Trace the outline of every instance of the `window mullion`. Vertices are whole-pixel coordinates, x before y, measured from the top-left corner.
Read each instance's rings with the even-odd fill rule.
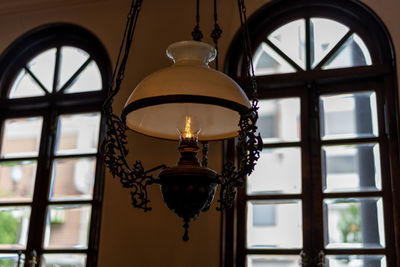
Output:
[[[46,215],[48,199],[50,184],[52,164],[52,157],[54,148],[56,129],[57,118],[55,109],[49,109],[47,114],[43,114],[43,125],[40,145],[35,185],[32,204],[31,209],[32,207],[29,229],[26,257],[29,257],[30,253],[35,250],[40,258],[43,250],[43,243],[46,219]]]

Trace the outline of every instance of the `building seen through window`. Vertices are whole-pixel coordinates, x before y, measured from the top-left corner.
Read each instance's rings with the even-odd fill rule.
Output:
[[[101,116],[101,104],[104,100],[105,90],[109,77],[109,61],[104,49],[93,50],[88,48],[89,42],[100,48],[102,46],[92,34],[76,26],[61,24],[51,26],[63,36],[47,36],[58,40],[50,46],[39,39],[35,46],[30,46],[29,41],[41,35],[41,28],[36,29],[23,36],[10,46],[7,52],[16,57],[14,69],[2,77],[2,103],[13,108],[5,111],[6,117],[1,120],[2,127],[0,169],[0,266],[15,266],[31,259],[35,252],[41,266],[95,266],[97,252],[93,250],[97,238],[100,209],[103,176],[98,147],[104,125]],[[83,34],[88,38],[87,43],[78,43],[78,37]],[[27,54],[18,54],[17,47],[25,45]],[[18,58],[31,58],[27,61],[18,61]]]
[[[382,267],[395,266],[396,259],[393,232],[393,207],[390,185],[394,166],[389,165],[390,157],[387,132],[389,127],[382,103],[395,95],[395,88],[382,84],[384,72],[366,80],[360,74],[371,75],[380,66],[386,64],[390,70],[392,60],[385,61],[377,50],[376,36],[369,36],[372,28],[381,31],[380,26],[373,26],[367,31],[359,25],[367,21],[360,21],[355,15],[343,14],[343,10],[350,7],[344,0],[339,3],[340,8],[323,0],[310,3],[304,0],[300,9],[290,1],[274,1],[249,20],[250,36],[254,39],[253,62],[260,95],[258,128],[265,144],[254,171],[247,179],[245,190],[240,192],[237,207],[237,220],[233,225],[228,222],[225,229],[236,229],[237,247],[231,246],[233,253],[225,252],[225,262],[235,262],[236,266],[261,267],[293,266],[368,267]],[[241,80],[245,70],[238,56],[232,53],[227,70]],[[362,6],[351,4],[353,14],[359,11],[365,16]],[[392,135],[393,142],[397,142],[397,135]],[[394,79],[393,73],[384,79]],[[224,245],[229,248],[229,242]]]

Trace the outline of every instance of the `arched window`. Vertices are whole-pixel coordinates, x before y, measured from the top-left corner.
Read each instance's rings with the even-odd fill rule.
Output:
[[[32,260],[32,252],[36,253],[40,266],[96,266],[103,182],[104,175],[98,148],[99,143],[104,133],[105,124],[101,114],[102,107],[110,81],[111,72],[109,59],[105,49],[93,34],[78,26],[67,24],[54,24],[37,28],[21,36],[4,51],[0,59],[0,119],[1,127],[0,152],[0,266],[17,266],[18,252],[25,254],[25,262]]]
[[[247,180],[246,188],[239,192],[235,210],[224,213],[224,246],[223,266],[273,267],[310,266],[350,267],[357,266],[399,266],[399,204],[398,109],[398,102],[393,51],[390,38],[382,23],[371,10],[357,1],[301,0],[272,1],[249,18],[249,30],[253,45],[253,58],[260,99],[259,119],[258,126],[264,142],[264,148],[255,171]],[[226,72],[245,85],[243,63],[239,35],[233,42],[227,57]],[[227,158],[233,149],[231,143],[227,150]]]

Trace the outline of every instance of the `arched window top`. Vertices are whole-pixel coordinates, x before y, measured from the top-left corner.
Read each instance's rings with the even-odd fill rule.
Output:
[[[284,73],[288,73],[307,70],[307,62],[310,62],[310,69],[312,70],[354,67],[372,65],[372,60],[369,50],[365,43],[358,34],[354,32],[347,26],[331,19],[316,17],[299,19],[289,22],[275,29],[270,33],[266,37],[257,47],[253,56],[253,59],[256,75],[263,75]]]
[[[386,64],[392,68],[394,55],[390,36],[385,26],[372,10],[357,1],[347,0],[330,1],[326,0],[313,1],[299,0],[279,0],[268,3],[249,18],[249,32],[253,47],[253,60],[256,76],[293,73],[305,71],[327,70]],[[242,55],[236,52],[241,51],[241,35],[237,34],[227,55],[226,70],[229,74],[240,77],[243,72]]]
[[[39,54],[32,59],[20,70],[11,86],[8,97],[11,98],[18,98],[38,96],[54,93],[76,93],[102,90],[102,80],[100,70],[96,63],[91,58],[89,53],[79,48],[72,46],[59,46],[61,47],[51,48]],[[59,67],[56,69],[57,63]]]
[[[0,85],[3,89],[1,93],[2,98],[13,99],[32,97],[41,97],[51,95],[61,98],[65,95],[107,90],[110,79],[110,63],[106,50],[93,34],[79,26],[61,23],[39,27],[23,35],[7,48],[0,60],[0,69],[4,70],[0,76]]]
[[[97,255],[98,237],[100,230],[101,207],[104,179],[104,170],[99,149],[99,141],[105,137],[105,121],[101,113],[110,83],[112,74],[110,61],[106,51],[98,38],[80,26],[62,23],[46,25],[32,30],[18,38],[0,55],[0,147],[1,195],[0,223],[11,222],[13,229],[9,234],[15,237],[2,242],[0,254],[6,255],[7,261],[16,266],[19,256],[16,249],[20,249],[27,260],[35,250],[39,265],[97,266]]]

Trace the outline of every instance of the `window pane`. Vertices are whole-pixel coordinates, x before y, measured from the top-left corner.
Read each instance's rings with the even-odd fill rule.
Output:
[[[247,207],[247,247],[255,249],[260,248],[302,248],[302,209],[300,200],[278,200],[276,201],[249,201]],[[268,218],[269,222],[268,224],[256,224],[254,218],[260,217],[260,220],[265,219],[266,214],[254,214],[254,212],[262,212],[269,209],[268,213],[269,217],[272,213],[275,218]]]
[[[371,57],[369,51],[367,47],[363,41],[357,34],[353,34],[342,46],[321,69],[327,69],[344,68],[362,66],[372,65]]]
[[[0,249],[23,249],[26,247],[28,230],[31,210],[30,207],[0,207]]]
[[[260,155],[260,157],[253,173],[248,178],[247,189],[247,193],[251,195],[264,194],[278,194],[301,193],[301,153],[300,148],[280,148],[276,149],[263,149]]]
[[[379,144],[361,144],[359,145],[326,146],[322,150],[323,155],[322,160],[322,166],[324,183],[324,191],[328,192],[337,191],[360,191],[381,190],[381,172],[379,156]]]
[[[6,162],[0,162],[0,202],[13,201],[31,201],[32,199],[36,175],[36,171],[37,161],[8,161]]]
[[[54,76],[54,72],[56,57],[56,48],[47,50],[40,54],[30,61],[27,65],[28,68],[35,76],[40,82],[46,88],[48,92],[52,92]]]
[[[296,69],[293,67],[276,52],[269,46],[263,42],[257,49],[253,57],[254,71],[256,76],[273,74],[286,73],[291,73],[296,72]]]
[[[314,37],[313,39],[314,43],[313,45],[314,49],[314,55],[315,56],[311,57],[312,62],[312,66],[315,67],[331,50],[345,35],[350,29],[346,26],[333,20],[322,18],[311,18],[311,26],[313,31]]]
[[[81,249],[86,249],[88,245],[88,237],[91,212],[91,205],[50,205],[48,208],[47,214],[45,234],[44,247],[52,249],[62,248]]]
[[[363,92],[359,93],[345,94],[338,95],[320,96],[320,103],[321,134],[322,139],[335,139],[369,137],[373,137],[378,135],[377,117],[376,94],[373,92]]]
[[[55,160],[53,168],[52,188],[50,194],[50,200],[71,199],[92,199],[93,187],[95,172],[95,166],[96,162],[95,158],[76,158],[74,159],[59,159]]]
[[[324,201],[325,217],[325,223],[328,227],[327,232],[326,248],[380,248],[385,246],[383,217],[382,198],[352,198],[350,199],[329,199]]]
[[[91,61],[91,62],[76,79],[73,83],[65,92],[66,93],[77,93],[81,92],[98,91],[102,89],[102,80],[100,71],[97,65],[94,61]]]
[[[387,265],[385,256],[381,255],[328,255],[330,256],[326,256],[326,262],[327,266],[332,267],[362,267],[366,266],[377,267],[386,267]]]
[[[259,104],[259,118],[257,122],[258,129],[263,139],[263,143],[289,142],[298,141],[300,140],[300,98],[286,98],[284,99],[261,100]]]
[[[66,46],[61,48],[61,53],[60,76],[60,80],[58,85],[57,90],[61,89],[64,85],[75,73],[85,62],[89,57],[89,54],[83,50],[75,47],[72,47]]]
[[[84,254],[43,254],[41,258],[41,267],[68,267],[72,266],[77,267],[82,267],[86,266],[86,255]]]
[[[305,60],[305,19],[301,19],[286,24],[273,32],[268,36],[268,39],[283,52],[299,66],[303,69],[307,68],[306,67]]]
[[[59,117],[58,130],[56,148],[56,155],[74,154],[91,153],[96,153],[97,151],[99,135],[100,117],[100,113],[96,112],[97,113],[91,113],[71,115],[63,115]]]
[[[3,126],[3,134],[1,152],[1,158],[24,157],[37,156],[39,149],[40,139],[42,128],[42,121],[43,121],[41,117],[33,117],[29,118],[10,119],[6,120]]]
[[[299,267],[300,257],[296,255],[248,255],[247,258],[247,267]]]
[[[41,96],[45,95],[45,91],[39,86],[29,73],[27,73],[23,68],[18,74],[13,82],[12,86],[9,93],[9,99],[29,97],[40,96]]]
[[[5,267],[6,267],[24,266],[24,254],[21,254],[21,258],[19,262],[20,265],[18,265],[18,262],[19,258],[18,254],[0,254],[0,266]]]

